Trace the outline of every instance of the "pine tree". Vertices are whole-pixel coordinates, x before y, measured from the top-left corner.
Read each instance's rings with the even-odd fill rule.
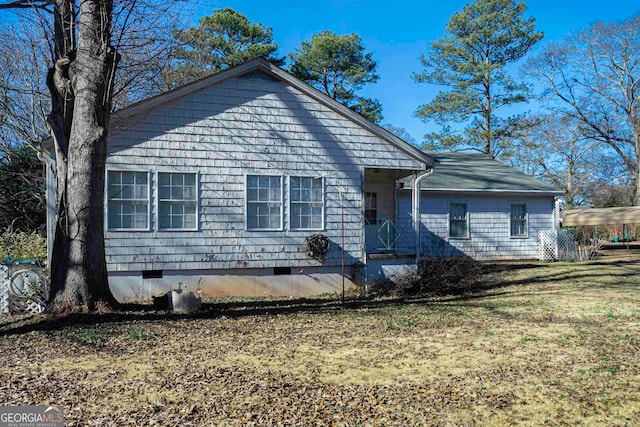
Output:
[[[212,15],[201,18],[198,27],[193,27],[185,31],[179,30],[174,31],[174,37],[178,42],[178,46],[174,54],[175,62],[166,75],[167,86],[171,88],[194,81],[216,72],[258,57],[264,57],[279,65],[283,64],[283,58],[277,57],[276,53],[278,46],[273,40],[272,29],[257,23],[252,23],[242,14],[230,8],[226,8],[215,11]]]
[[[303,41],[300,47],[288,55],[291,61],[290,70],[293,75],[310,84],[330,97],[343,104],[372,121],[379,122],[382,118],[380,101],[359,96],[355,93],[366,84],[376,82],[379,77],[376,73],[377,64],[372,58],[372,53],[365,53],[365,49],[361,39],[356,33],[340,36],[330,31],[323,31],[312,36],[311,41]]]
[[[432,121],[443,126],[442,132],[438,134],[433,133],[426,136],[430,148],[452,148],[462,146],[474,147],[487,154],[495,155],[501,145],[506,143],[516,121],[497,116],[496,111],[502,107],[525,101],[530,97],[530,86],[516,81],[507,74],[505,66],[521,58],[543,37],[542,33],[535,30],[535,19],[524,17],[526,4],[510,0],[477,0],[466,5],[463,9],[452,16],[446,27],[445,35],[432,43],[429,51],[419,58],[425,70],[413,75],[414,81],[445,87],[432,101],[419,107],[415,114],[424,121]],[[465,127],[462,131],[453,129],[449,123],[464,123]]]

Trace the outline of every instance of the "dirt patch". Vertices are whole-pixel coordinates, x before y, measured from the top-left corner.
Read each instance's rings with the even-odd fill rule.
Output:
[[[225,300],[209,305],[204,313],[191,317],[151,311],[80,317],[54,322],[41,319],[6,319],[0,323],[0,351],[4,360],[0,372],[0,403],[5,404],[62,404],[69,425],[419,425],[543,425],[632,425],[640,423],[640,261],[624,259],[614,263],[603,262],[508,265],[493,275],[490,287],[460,295],[411,300],[352,301],[344,306],[335,300]]]

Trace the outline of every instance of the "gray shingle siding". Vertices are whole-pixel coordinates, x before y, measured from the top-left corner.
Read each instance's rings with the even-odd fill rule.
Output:
[[[527,197],[503,195],[442,194],[434,195],[423,191],[421,199],[421,241],[425,255],[453,255],[463,253],[477,259],[532,259],[538,256],[538,231],[554,228],[553,220],[554,198],[547,196],[531,196]],[[469,239],[449,238],[449,202],[467,202]],[[528,212],[528,237],[510,237],[510,203],[526,203]],[[399,224],[404,233],[412,233],[411,210],[411,192],[404,191],[399,200],[400,215]]]
[[[314,231],[288,231],[278,231],[245,231],[245,174],[325,177],[325,234],[333,241],[326,265],[337,265],[340,261],[340,254],[343,202],[345,223],[345,248],[350,264],[363,259],[363,173],[365,167],[422,170],[424,165],[393,145],[284,82],[237,79],[228,80],[132,117],[118,119],[110,134],[107,170],[139,170],[151,172],[151,194],[156,195],[156,172],[199,172],[199,231],[159,231],[152,220],[151,232],[106,232],[106,248],[108,268],[113,271],[216,269],[320,265],[307,257],[304,239]],[[151,202],[151,218],[155,217],[157,203]],[[287,192],[284,192],[285,219],[288,211]]]

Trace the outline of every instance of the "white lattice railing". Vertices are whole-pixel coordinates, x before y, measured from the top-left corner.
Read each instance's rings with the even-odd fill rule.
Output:
[[[8,269],[5,265],[0,265],[0,314],[10,314],[9,291],[9,276]]]
[[[563,229],[561,230],[549,230],[539,231],[539,245],[538,256],[540,260],[552,261],[557,260],[572,260],[576,258],[575,241],[574,233],[572,229]]]
[[[5,314],[35,314],[42,313],[45,307],[47,291],[46,280],[40,268],[36,266],[19,265],[13,272],[9,267],[0,264],[0,313]]]

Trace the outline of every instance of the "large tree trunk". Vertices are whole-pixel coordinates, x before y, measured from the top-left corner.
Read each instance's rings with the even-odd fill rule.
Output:
[[[114,74],[117,63],[117,56],[110,44],[112,1],[84,0],[80,3],[80,15],[77,48],[76,52],[69,50],[74,44],[66,38],[74,36],[63,12],[68,9],[70,2],[66,0],[59,0],[56,29],[62,29],[62,40],[56,40],[57,51],[64,56],[56,61],[56,66],[50,73],[49,86],[52,93],[52,112],[48,118],[56,146],[58,197],[58,215],[51,264],[51,294],[47,311],[54,313],[83,309],[92,311],[99,307],[117,304],[109,289],[106,269],[104,239],[104,190],[107,131],[111,106]]]
[[[635,176],[636,181],[635,184],[635,190],[634,205],[636,206],[640,206],[640,171],[636,171]],[[638,154],[636,158],[640,159],[640,154]]]
[[[634,156],[632,161],[625,160],[628,169],[632,172],[635,179],[635,184],[633,202],[634,206],[640,206],[640,112],[638,109],[637,98],[640,94],[635,83],[635,79],[631,79],[633,90],[627,90],[628,96],[632,99],[629,103],[628,113],[627,117],[630,125],[633,140]]]
[[[635,159],[635,166],[634,173],[636,182],[635,183],[635,189],[634,206],[640,206],[640,117],[638,117],[639,114],[635,108],[631,108],[632,116],[630,120],[632,124],[632,130],[634,139]]]

